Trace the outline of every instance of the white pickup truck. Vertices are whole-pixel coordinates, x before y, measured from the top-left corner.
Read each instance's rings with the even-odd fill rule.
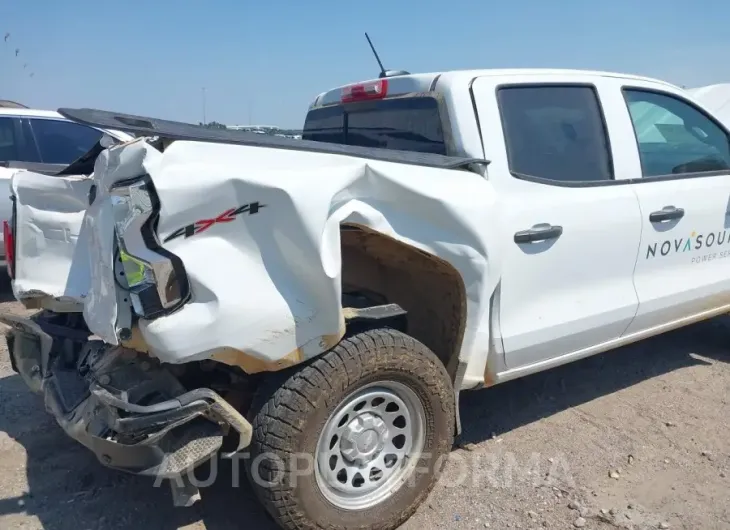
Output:
[[[87,109],[61,109],[63,116],[87,125],[159,137],[161,145],[140,139],[103,150],[91,167],[75,176],[52,177],[26,172],[13,177],[14,215],[9,227],[15,296],[28,306],[45,309],[30,320],[3,314],[13,363],[32,389],[44,393],[47,406],[67,433],[91,449],[106,466],[171,479],[175,501],[186,505],[197,493],[186,472],[231,442],[230,455],[244,453],[254,490],[282,528],[397,528],[427,496],[459,430],[458,397],[461,390],[485,387],[605,351],[730,310],[730,188],[730,133],[682,89],[660,81],[612,73],[550,70],[484,70],[389,76],[331,90],[318,96],[308,112],[302,141],[264,137]]]

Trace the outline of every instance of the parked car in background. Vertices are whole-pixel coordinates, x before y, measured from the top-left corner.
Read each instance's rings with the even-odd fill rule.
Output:
[[[730,126],[730,83],[723,83],[687,89],[687,92],[697,101],[713,113],[713,115],[723,122],[726,126]]]
[[[15,102],[0,99],[0,221],[10,219],[11,207],[9,186],[10,176],[20,168],[26,168],[49,173],[62,170],[74,161],[88,152],[100,139],[104,133],[121,142],[132,139],[132,135],[119,131],[107,131],[69,121],[56,112],[26,108]],[[2,231],[0,232],[0,258],[5,259]]]

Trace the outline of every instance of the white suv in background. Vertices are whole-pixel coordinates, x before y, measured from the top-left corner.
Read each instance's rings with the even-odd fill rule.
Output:
[[[104,133],[122,142],[132,139],[131,135],[120,131],[102,130],[69,121],[56,112],[25,108],[21,105],[0,100],[0,223],[11,218],[12,208],[10,198],[9,182],[12,174],[19,170],[11,166],[13,162],[31,166],[45,166],[48,171],[61,170],[86,153],[96,144]],[[5,255],[3,231],[0,231],[0,258],[4,259]]]

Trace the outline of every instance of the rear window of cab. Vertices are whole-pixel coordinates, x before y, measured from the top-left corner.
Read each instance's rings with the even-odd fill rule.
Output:
[[[446,155],[447,153],[438,101],[434,97],[418,96],[395,98],[328,106],[311,110],[306,116],[302,139],[355,146],[379,148]]]

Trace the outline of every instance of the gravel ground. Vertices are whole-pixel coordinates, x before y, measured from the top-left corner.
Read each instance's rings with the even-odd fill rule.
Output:
[[[730,317],[723,317],[593,358],[487,390],[465,393],[462,401],[463,441],[454,451],[435,491],[403,529],[410,530],[477,528],[557,529],[660,528],[712,529],[730,528],[730,425]],[[223,530],[238,528],[276,530],[241,477],[240,487],[231,487],[238,477],[229,460],[220,462],[217,482],[202,491],[203,500],[191,509],[173,509],[167,487],[155,488],[153,482],[104,469],[87,450],[67,438],[44,410],[40,397],[31,394],[9,365],[4,340],[0,354],[0,529],[104,529]],[[11,298],[6,277],[0,278],[0,312],[24,312]]]

